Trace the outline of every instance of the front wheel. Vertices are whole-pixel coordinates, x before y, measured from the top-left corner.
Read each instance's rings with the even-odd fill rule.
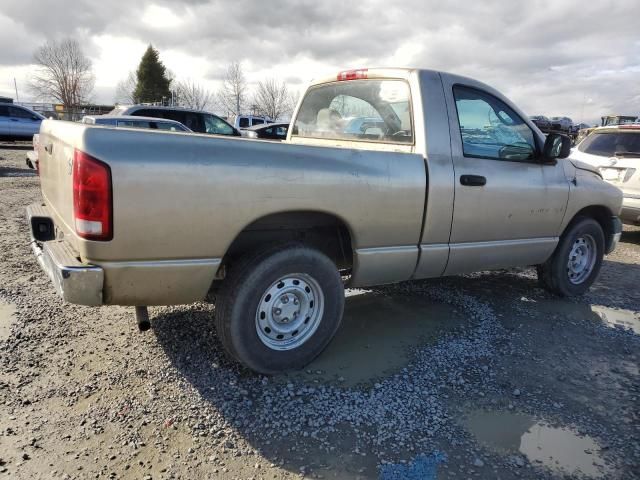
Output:
[[[577,219],[570,225],[562,236],[556,250],[549,260],[537,267],[539,281],[543,287],[561,296],[566,297],[580,295],[586,292],[598,276],[602,264],[604,253],[604,234],[602,228],[598,222],[591,218],[582,217]]]
[[[304,367],[324,350],[335,334],[341,322],[344,304],[344,288],[337,268],[329,258],[317,250],[301,245],[291,245],[265,250],[254,255],[247,256],[231,267],[216,300],[216,323],[218,334],[225,348],[230,355],[249,368],[260,373],[271,374]]]

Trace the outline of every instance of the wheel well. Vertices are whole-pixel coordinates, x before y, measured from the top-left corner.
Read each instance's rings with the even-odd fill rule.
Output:
[[[608,243],[613,233],[613,226],[612,219],[613,215],[607,207],[603,206],[591,206],[584,208],[575,214],[569,225],[574,222],[577,217],[588,217],[592,218],[598,222],[602,228],[605,236],[605,243]]]
[[[320,212],[308,211],[294,211],[268,215],[253,222],[242,230],[236,237],[228,249],[223,259],[222,265],[225,269],[237,259],[245,254],[265,246],[290,242],[299,242],[316,248],[331,258],[340,270],[350,270],[353,262],[352,236],[348,227],[342,220],[333,215]]]

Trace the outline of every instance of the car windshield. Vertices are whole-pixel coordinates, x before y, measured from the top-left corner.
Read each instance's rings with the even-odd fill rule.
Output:
[[[411,120],[409,85],[403,80],[354,80],[333,83],[311,88],[305,97],[301,106],[293,127],[293,136],[311,138],[408,144],[413,144],[413,128]]]
[[[590,135],[578,146],[578,150],[585,153],[594,155],[610,157],[615,156],[627,156],[640,157],[640,130],[624,132],[625,131],[611,131],[595,132]]]

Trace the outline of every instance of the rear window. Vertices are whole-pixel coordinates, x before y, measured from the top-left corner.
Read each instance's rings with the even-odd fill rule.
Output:
[[[634,131],[609,131],[595,132],[585,138],[577,147],[579,151],[589,154],[609,157],[631,155],[636,154],[640,157],[640,130]]]
[[[380,80],[368,79],[332,83],[311,88],[306,95],[302,103],[293,127],[293,136],[312,138],[406,144],[412,144],[414,140],[413,127],[411,120],[410,95],[408,83],[401,80]]]

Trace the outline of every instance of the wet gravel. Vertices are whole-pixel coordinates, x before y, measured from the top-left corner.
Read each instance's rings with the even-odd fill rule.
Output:
[[[637,478],[640,470],[640,386],[638,368],[640,337],[628,330],[607,327],[591,309],[592,304],[639,314],[640,230],[628,229],[618,250],[607,259],[600,279],[588,296],[575,300],[559,300],[538,288],[531,268],[395,285],[356,293],[377,299],[400,298],[409,304],[418,299],[445,306],[464,321],[453,328],[441,329],[409,350],[402,368],[368,377],[356,385],[346,385],[339,371],[318,371],[313,363],[302,375],[263,377],[239,368],[224,356],[211,320],[216,308],[210,303],[150,309],[154,328],[146,334],[137,333],[130,309],[119,307],[89,308],[62,304],[30,253],[23,207],[39,199],[38,182],[24,167],[24,151],[0,148],[0,302],[12,305],[16,312],[8,321],[8,338],[0,338],[0,478],[178,478],[377,478],[382,464],[408,463],[421,455],[439,455],[439,478],[580,478],[579,472],[556,470],[517,451],[498,451],[478,442],[465,426],[464,417],[477,410],[526,414],[548,425],[564,427],[595,439],[607,468],[600,471],[600,478]],[[389,318],[389,329],[397,319]]]

